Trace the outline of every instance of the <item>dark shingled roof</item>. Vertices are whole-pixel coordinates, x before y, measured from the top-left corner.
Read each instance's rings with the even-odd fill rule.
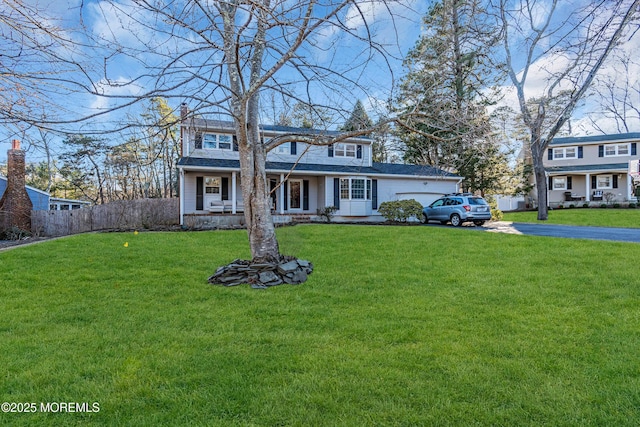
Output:
[[[562,172],[570,172],[587,171],[585,172],[594,171],[602,171],[611,170],[628,169],[628,163],[618,163],[614,164],[606,164],[584,165],[558,166],[546,167],[547,172],[555,173]]]
[[[338,136],[343,134],[344,132],[340,131],[315,129],[273,125],[260,125],[260,129],[265,132],[289,134],[308,135]],[[234,131],[234,123],[229,121],[194,118],[189,124],[198,129],[223,130]],[[370,136],[362,135],[349,139],[358,139],[371,140]]]
[[[621,134],[614,134],[602,135],[588,136],[570,137],[566,137],[556,138],[552,139],[549,145],[559,145],[578,144],[591,143],[606,142],[610,142],[633,139],[640,140],[640,133],[623,133]]]
[[[422,177],[426,176],[435,177],[460,178],[459,176],[431,166],[398,164],[382,163],[373,163],[372,167],[362,166],[355,166],[312,164],[301,163],[297,164],[285,162],[266,162],[266,168],[267,172],[296,170],[302,172],[334,173],[343,174],[394,175],[398,175]],[[183,157],[178,161],[178,166],[187,167],[238,169],[240,168],[239,160],[199,158],[195,157]]]

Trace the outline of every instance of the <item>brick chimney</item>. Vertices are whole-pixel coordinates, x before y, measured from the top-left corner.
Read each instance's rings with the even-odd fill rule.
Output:
[[[32,203],[26,190],[25,181],[25,152],[20,149],[20,140],[12,140],[12,147],[7,153],[7,187],[0,201],[0,231],[9,229],[14,226],[25,231],[31,232],[31,217]]]

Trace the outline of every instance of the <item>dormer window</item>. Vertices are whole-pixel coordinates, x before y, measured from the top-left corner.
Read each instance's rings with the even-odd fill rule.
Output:
[[[203,149],[211,149],[232,150],[232,135],[226,134],[203,133],[202,138]]]

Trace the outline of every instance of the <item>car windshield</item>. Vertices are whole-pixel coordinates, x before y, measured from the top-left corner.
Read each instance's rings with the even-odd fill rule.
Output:
[[[468,199],[470,205],[487,205],[487,203],[483,198],[479,197],[471,197]]]

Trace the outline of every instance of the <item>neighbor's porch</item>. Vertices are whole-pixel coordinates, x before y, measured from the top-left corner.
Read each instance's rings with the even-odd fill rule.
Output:
[[[633,193],[633,183],[625,169],[594,173],[548,174],[548,201],[550,207],[567,206],[573,205],[580,206],[585,204],[616,203],[636,201],[636,197]]]

